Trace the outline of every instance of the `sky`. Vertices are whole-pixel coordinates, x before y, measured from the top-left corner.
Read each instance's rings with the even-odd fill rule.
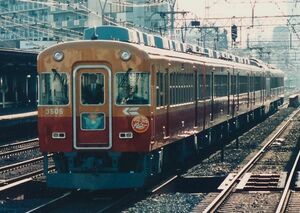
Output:
[[[249,2],[254,2],[254,0],[208,0],[210,8],[209,15],[211,17],[216,17],[220,16],[224,17],[241,16],[245,15],[247,16],[251,15],[251,3]],[[287,12],[287,5],[281,0],[256,0],[255,11],[256,15],[277,15],[283,12]],[[177,0],[178,9],[182,9],[190,11],[196,15],[204,17],[205,7],[205,0]],[[279,5],[279,9],[278,6],[276,6]]]
[[[244,47],[246,44],[246,38],[250,36],[254,40],[260,39],[261,40],[271,40],[273,35],[273,30],[276,25],[286,25],[286,18],[281,18],[271,17],[262,19],[258,18],[253,20],[254,25],[251,29],[252,21],[252,7],[251,2],[256,2],[254,5],[254,16],[282,16],[288,14],[288,6],[293,6],[293,4],[287,4],[285,0],[177,0],[177,6],[178,10],[184,10],[192,12],[186,17],[192,18],[197,17],[201,19],[205,18],[205,2],[208,2],[209,9],[208,14],[208,18],[224,18],[224,19],[204,21],[203,19],[201,25],[212,25],[222,27],[222,26],[230,32],[230,26],[234,24],[243,28],[239,28],[241,32],[239,39]],[[238,17],[247,17],[245,18],[236,18]]]

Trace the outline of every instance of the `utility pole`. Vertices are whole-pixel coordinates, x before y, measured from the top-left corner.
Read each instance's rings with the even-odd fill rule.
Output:
[[[184,16],[185,15],[189,12],[185,11],[163,11],[159,12],[156,12],[152,13],[150,17],[149,18],[150,21],[153,16],[153,15],[157,14],[161,15],[159,16],[164,19],[164,29],[168,29],[167,28],[166,24],[167,25],[165,20],[166,16],[167,15],[169,14],[174,17],[175,14],[180,14]],[[173,39],[174,34],[174,22],[175,20],[170,19],[171,24],[170,27],[170,35],[173,40],[174,38]]]
[[[252,10],[252,26],[251,26],[253,29],[254,25],[254,12],[255,8],[256,0],[251,0],[250,2]]]
[[[209,18],[209,12],[210,8],[209,4],[209,0],[205,0],[205,18]]]
[[[102,0],[99,0],[99,2],[101,10],[101,17],[102,21],[101,19],[101,25],[104,25],[105,21],[104,23],[105,15],[105,10],[107,3],[108,0],[104,0],[103,4],[101,1]]]
[[[168,4],[169,2],[170,10],[170,20],[171,24],[170,29],[170,35],[171,39],[174,39],[174,30],[175,14],[176,14],[175,9],[176,0],[167,0]]]
[[[213,39],[213,44],[212,48],[215,50],[219,49],[218,48],[219,38],[219,29],[218,27],[210,26],[203,26],[201,27],[197,27],[201,34],[202,45],[205,49],[206,47],[206,35],[212,31],[210,30],[214,30],[216,34],[217,37]]]

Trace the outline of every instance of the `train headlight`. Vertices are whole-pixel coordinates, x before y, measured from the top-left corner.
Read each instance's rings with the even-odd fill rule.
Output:
[[[55,52],[53,55],[54,60],[57,61],[62,61],[64,57],[64,56],[63,52],[57,51],[59,52]]]
[[[120,56],[123,61],[127,61],[130,60],[130,59],[132,55],[129,51],[122,51],[120,55]]]

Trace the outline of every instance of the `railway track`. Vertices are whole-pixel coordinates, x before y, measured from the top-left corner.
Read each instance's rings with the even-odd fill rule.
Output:
[[[24,169],[24,168],[36,165],[40,165],[42,168],[44,156],[40,157],[39,157],[16,163],[0,167],[0,174],[7,173],[12,172],[10,171],[15,171],[19,169]],[[43,175],[43,169],[41,168],[42,169],[37,169],[33,171],[27,172],[23,174],[22,173],[18,173],[18,174],[14,176],[9,178],[10,179],[4,179],[0,181],[0,187],[3,186],[5,186],[9,184],[13,184],[20,181],[22,182],[25,179],[29,181],[28,179],[31,178],[31,179],[38,176]],[[55,166],[51,166],[50,165],[49,170],[53,170]]]
[[[97,192],[89,192],[78,189],[76,190],[67,192],[60,195],[55,198],[48,201],[38,206],[26,211],[26,213],[47,212],[58,210],[62,212],[67,212],[71,210],[76,211],[74,206],[79,205],[82,207],[84,203],[88,203],[91,205],[91,200],[94,200],[92,206],[87,206],[82,212],[94,212],[98,213],[113,212],[119,212],[124,205],[128,205],[128,202],[132,202],[136,197],[138,192],[119,192],[113,191],[109,194],[105,193],[101,195],[97,194]]]
[[[31,150],[35,150],[39,148],[38,141],[38,139],[36,138],[34,139],[28,140],[15,143],[9,144],[4,145],[0,146],[0,158],[5,158],[5,157],[14,155],[23,153]]]
[[[278,205],[276,211],[276,213],[291,212],[300,212],[300,203],[299,201],[300,197],[300,193],[298,192],[293,192],[293,184],[292,186],[293,180],[297,174],[297,168],[299,168],[300,158],[300,151],[299,151],[293,166],[289,174],[285,187]]]
[[[158,185],[152,187],[146,191],[142,190],[132,191],[121,191],[119,192],[113,191],[107,194],[107,192],[99,196],[96,191],[94,196],[93,192],[89,192],[83,196],[83,195],[79,193],[86,193],[79,189],[75,191],[71,191],[59,196],[44,203],[39,206],[27,211],[27,213],[42,212],[55,211],[55,209],[59,209],[61,212],[65,211],[73,207],[67,207],[75,204],[73,203],[81,203],[90,202],[89,198],[93,198],[100,201],[92,207],[92,209],[87,208],[84,212],[94,212],[98,213],[113,212],[119,212],[126,207],[127,207],[142,199],[144,199],[151,195],[164,192],[170,187],[170,185],[176,181],[178,177],[177,175],[170,177],[163,181]],[[80,196],[80,201],[75,201],[79,198]]]
[[[45,202],[45,203],[31,209],[25,212],[27,213],[44,212],[49,211],[54,208],[62,202],[66,200],[71,198],[72,195],[73,197],[74,192],[72,191],[68,192],[67,192],[49,201]],[[79,191],[80,191],[80,189],[76,190]]]
[[[277,139],[283,134],[292,122],[295,117],[300,110],[300,109],[298,109],[290,116],[288,120],[286,120],[284,124],[276,133],[258,152],[243,168],[241,168],[239,172],[233,177],[231,181],[227,183],[227,184],[224,188],[205,209],[203,212],[221,212],[233,210],[232,206],[230,204],[234,199],[232,198],[237,187],[242,177],[249,171],[254,168],[255,165],[264,155],[275,141]],[[195,208],[194,211],[196,212],[200,209]],[[222,206],[224,207],[220,209],[221,205]],[[263,181],[265,178],[264,176]]]
[[[1,164],[0,171],[0,191],[3,191],[11,189],[16,186],[27,183],[27,182],[31,181],[35,178],[43,175],[43,170],[42,166],[44,157],[39,155],[38,150],[39,147],[38,142],[38,137],[33,139],[27,140],[19,142],[8,144],[0,146],[0,159],[4,159]],[[55,168],[52,166],[48,169],[52,170]],[[25,153],[32,153],[26,156]],[[52,158],[50,155],[48,157]]]
[[[285,212],[286,212],[291,213],[299,213],[300,211],[300,192],[298,191],[290,191],[288,198],[288,201],[286,207],[285,206]],[[284,212],[284,211],[281,211],[282,209],[279,210],[279,207],[277,212]]]

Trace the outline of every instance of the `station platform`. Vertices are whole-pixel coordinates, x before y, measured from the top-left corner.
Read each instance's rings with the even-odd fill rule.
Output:
[[[26,107],[10,108],[4,108],[0,109],[0,127],[5,127],[14,126],[20,124],[37,122],[37,111],[36,107],[32,106],[24,106]]]
[[[32,107],[26,106],[25,107],[11,108],[0,108],[0,140],[3,141],[12,141],[19,138],[27,138],[36,137],[37,135],[37,111],[36,107],[30,106]]]
[[[37,107],[35,106],[16,106],[12,107],[2,108],[0,106],[0,117],[10,115],[26,113],[30,112],[37,111]]]

